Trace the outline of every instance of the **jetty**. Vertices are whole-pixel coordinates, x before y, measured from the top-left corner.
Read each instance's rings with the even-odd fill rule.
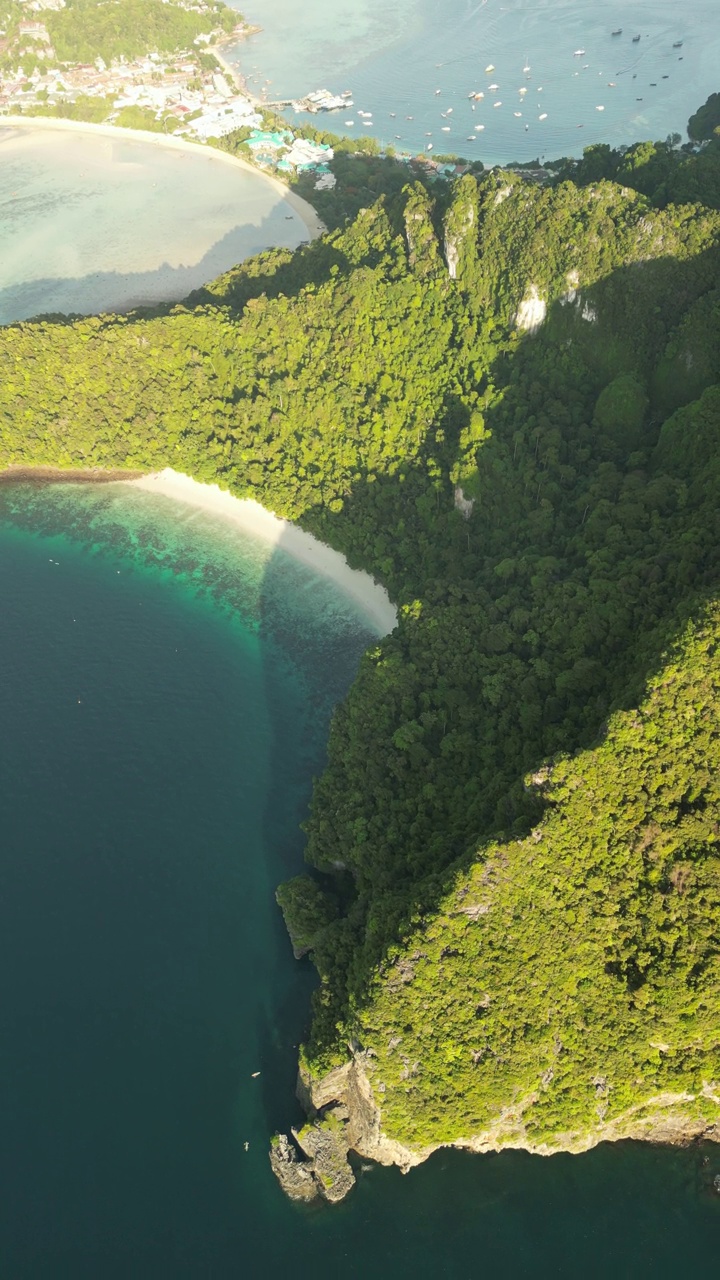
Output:
[[[346,91],[336,96],[325,89],[318,89],[301,98],[270,101],[261,98],[261,105],[278,110],[283,110],[289,107],[297,111],[303,111],[313,113],[336,111],[353,107],[352,95],[350,91]]]

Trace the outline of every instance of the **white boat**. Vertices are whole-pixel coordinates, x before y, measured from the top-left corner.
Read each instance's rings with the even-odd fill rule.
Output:
[[[517,111],[513,113],[516,118],[520,118],[522,116],[522,112],[518,111]]]
[[[604,105],[598,105],[600,106],[596,106],[596,110],[599,111],[604,111],[605,108]]]
[[[449,132],[451,131],[449,126],[442,126],[441,131],[445,132]]]
[[[494,71],[496,69],[495,68],[493,64],[489,64],[485,69],[486,73],[490,73]]]
[[[586,52],[585,49],[579,49],[575,51],[574,52],[573,56],[576,57],[584,56]]]
[[[499,89],[499,85],[495,83],[488,85],[489,90],[492,91],[496,91]]]
[[[475,126],[475,130],[478,131],[482,131],[486,128],[483,124],[479,124]]]
[[[493,108],[498,108],[502,106],[502,101],[498,101],[493,104]]]
[[[547,113],[543,113],[537,118],[541,121],[547,119]]]

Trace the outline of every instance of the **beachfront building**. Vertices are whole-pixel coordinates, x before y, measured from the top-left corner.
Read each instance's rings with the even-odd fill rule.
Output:
[[[244,127],[257,128],[262,122],[262,117],[255,109],[250,101],[242,97],[238,97],[205,112],[191,122],[189,126],[197,137],[204,141],[214,137],[218,138]]]
[[[282,173],[288,173],[314,171],[321,175],[332,178],[332,182],[325,182],[326,187],[335,186],[335,180],[328,166],[334,155],[333,149],[327,144],[317,143],[301,137],[295,137],[289,129],[272,131],[255,129],[247,140],[246,145],[252,151],[254,161],[264,167],[273,167]]]

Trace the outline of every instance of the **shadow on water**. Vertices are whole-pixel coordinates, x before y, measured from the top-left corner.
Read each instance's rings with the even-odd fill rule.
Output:
[[[37,920],[20,918],[5,974],[27,985],[28,946],[38,976],[49,907],[69,917],[60,948],[53,954],[54,982],[7,1043],[16,1053],[34,1024],[41,1044],[30,1074],[25,1128],[4,1149],[16,1161],[0,1220],[12,1205],[15,1221],[0,1230],[2,1274],[27,1280],[233,1279],[239,1275],[279,1277],[443,1276],[471,1280],[480,1274],[516,1277],[673,1277],[714,1257],[720,1205],[710,1194],[716,1151],[678,1151],[627,1144],[578,1157],[534,1158],[510,1151],[497,1158],[442,1151],[405,1178],[395,1169],[362,1171],[354,1196],[337,1210],[308,1211],[283,1199],[265,1156],[270,1132],[301,1119],[292,1099],[296,1044],[306,1025],[311,977],[307,962],[295,965],[273,895],[276,882],[302,867],[302,838],[296,825],[306,810],[311,775],[322,767],[328,718],[348,684],[368,636],[356,613],[312,575],[301,575],[280,544],[264,564],[254,607],[262,653],[249,706],[265,736],[258,738],[260,841],[246,850],[241,789],[233,762],[234,674],[240,656],[233,634],[219,631],[202,598],[209,595],[229,612],[226,570],[200,553],[191,516],[177,526],[171,547],[146,532],[137,543],[120,543],[117,517],[105,525],[116,552],[156,568],[133,579],[121,611],[100,595],[111,633],[127,616],[135,633],[137,601],[172,615],[171,633],[143,631],[126,670],[120,653],[109,651],[120,680],[86,671],[91,701],[109,684],[111,697],[92,737],[79,740],[41,718],[43,698],[52,701],[69,646],[65,625],[50,626],[51,670],[19,711],[32,761],[35,722],[47,738],[44,750],[70,759],[82,749],[68,805],[45,792],[38,813],[57,801],[56,820],[83,819],[78,829],[82,891],[75,907],[62,896],[59,858],[71,863],[77,854],[58,839],[51,875],[57,901],[45,906],[32,897]],[[48,547],[27,586],[35,599],[45,594],[35,628],[41,633],[43,611],[79,603],[76,585],[47,587],[71,548]],[[188,660],[164,701],[170,716],[158,720],[169,641],[180,629]],[[100,522],[90,523],[82,536],[95,544],[97,568],[116,585],[131,565],[107,556]],[[261,856],[264,866],[245,889],[238,880],[237,856]],[[128,728],[138,747],[127,792],[123,768]],[[5,1246],[30,1224],[35,1235],[19,1256]],[[56,539],[68,522],[62,508],[44,526],[44,535]],[[107,885],[90,870],[101,859],[107,867]],[[84,932],[96,912],[104,935]],[[130,973],[130,986],[117,988],[115,970]],[[169,824],[179,806],[187,834]],[[175,607],[188,583],[191,609]],[[121,755],[106,747],[108,723]],[[165,953],[160,975],[155,973],[157,948]],[[204,789],[217,813],[200,806]],[[106,1043],[106,1055],[97,1060],[97,1038]],[[169,733],[164,754],[152,757]],[[53,1160],[52,1171],[33,1164]]]
[[[186,1173],[195,1160],[217,1164],[200,1170],[203,1195],[163,1205],[154,1199],[158,1183],[173,1172],[152,1150],[128,1153],[113,1215],[100,1222],[97,1201],[64,1229],[63,1248],[40,1243],[19,1276],[191,1277],[368,1275],[470,1278],[480,1275],[673,1277],[692,1267],[698,1274],[714,1262],[720,1213],[708,1179],[716,1170],[714,1149],[681,1151],[629,1144],[601,1148],[582,1157],[532,1158],[516,1152],[488,1158],[443,1151],[404,1179],[394,1170],[369,1170],[348,1203],[334,1212],[310,1214],[286,1203],[271,1176],[264,1148],[270,1132],[300,1118],[292,1100],[296,1045],[306,1028],[312,977],[306,961],[295,967],[273,895],[277,882],[302,869],[303,840],[297,822],[306,812],[311,776],[321,770],[331,709],[347,688],[368,637],[362,626],[311,578],[295,584],[291,610],[288,559],[281,543],[263,565],[255,615],[262,649],[251,710],[269,728],[258,754],[258,803],[264,863],[260,883],[248,896],[233,878],[242,817],[232,768],[216,780],[213,765],[187,749],[189,767],[180,774],[171,755],[169,796],[192,818],[195,794],[207,786],[223,808],[211,833],[195,828],[186,874],[186,929],[196,935],[186,957],[182,931],[169,953],[168,975],[178,968],[191,986],[195,966],[204,975],[192,1006],[169,987],[145,1011],[144,1047],[167,1040],[157,1064],[135,1057],[133,1085],[138,1092],[155,1069],[150,1091],[159,1110],[190,1053],[185,1040],[205,1041],[206,1055],[185,1079],[186,1092],[163,1113],[165,1130],[150,1129],[152,1143],[166,1142]],[[552,563],[574,533],[563,520],[584,528],[583,511],[558,501],[551,520],[538,490],[567,459],[553,456],[555,423],[521,414],[513,423],[513,379],[538,385],[542,409],[567,313],[557,308],[544,335],[526,343],[498,375],[509,387],[507,403],[490,415],[491,441],[482,454],[478,486],[483,497],[467,526],[452,511],[450,490],[443,493],[447,514],[422,504],[423,454],[402,481],[358,482],[341,518],[327,515],[322,529],[327,538],[387,573],[402,595],[426,583],[430,611],[450,633],[460,610],[488,608],[475,594],[475,582],[500,556],[516,560],[520,593],[529,588],[538,559],[546,562],[548,592],[578,566]],[[622,698],[626,676],[639,683],[656,666],[668,635],[717,586],[717,567],[699,549],[689,584],[672,576],[672,540],[660,533],[656,550],[661,573],[632,598],[624,667],[615,662],[617,637],[595,636],[591,657],[621,673],[617,690],[603,684],[598,695],[606,710]],[[629,290],[637,309],[637,341],[657,345],[649,327],[666,323],[701,289],[677,264],[650,270],[665,305],[643,317],[640,291]],[[205,716],[204,745],[214,743],[218,723],[227,712],[235,651],[205,656],[221,679],[210,694],[191,661],[187,671],[198,684],[197,711]],[[221,949],[215,952],[201,889],[213,875],[218,899],[227,899]],[[477,813],[441,847],[445,866],[477,836]],[[211,1144],[204,1140],[202,1109],[188,1121],[192,1098],[218,1094]],[[577,392],[581,422],[587,419],[607,371],[599,368]],[[150,541],[127,550],[173,575],[174,557]],[[585,298],[591,304],[628,295],[621,271]],[[461,405],[448,399],[441,412],[451,445],[465,424]],[[597,731],[601,715],[591,725],[570,726],[560,746],[570,750]],[[153,1210],[130,1222],[132,1180],[139,1182]],[[133,1098],[120,1109],[107,1080],[96,1084],[106,1110],[131,1116]],[[589,483],[612,458],[591,450],[584,463]],[[548,744],[558,738],[558,707],[543,705]],[[175,995],[180,1013],[170,1036],[159,1015]],[[253,927],[259,944],[248,958],[234,933]],[[148,666],[150,691],[167,666],[164,649]],[[239,1026],[242,992],[248,987],[253,1028]],[[421,552],[419,566],[402,577],[409,541]],[[115,830],[106,847],[113,862],[125,846]],[[97,725],[97,758],[108,740],[108,721]],[[650,415],[645,449],[651,451],[660,418]],[[128,1041],[116,1032],[118,1060],[127,1066]],[[231,970],[226,996],[212,1004],[224,971]],[[439,876],[422,906],[431,909],[443,887]],[[198,617],[198,629],[187,641],[199,646],[206,619]],[[112,963],[124,966],[127,930]],[[692,269],[712,285],[713,275],[701,261]],[[234,1100],[241,1129],[227,1131]],[[159,818],[153,830],[160,845],[167,835]],[[129,676],[120,701],[133,706]],[[187,1123],[190,1137],[178,1148],[172,1146]],[[98,1158],[101,1177],[107,1173],[108,1148]],[[178,732],[178,755],[183,726],[171,720],[166,732]],[[108,801],[118,779],[110,772],[106,780]],[[49,1083],[38,1075],[38,1097],[43,1100]],[[152,772],[143,756],[137,771]],[[246,1164],[241,1145],[252,1141]],[[245,1040],[257,1058],[248,1063]],[[481,696],[469,682],[467,696]],[[507,512],[519,517],[509,529]]]
[[[377,638],[377,630],[360,608],[330,580],[319,575],[292,557],[292,536],[283,534],[265,567],[258,605],[265,685],[265,703],[271,730],[270,761],[264,813],[263,838],[273,899],[267,962],[274,967],[274,1002],[266,1009],[260,1009],[258,1035],[261,1056],[269,1067],[263,1078],[264,1106],[270,1133],[303,1121],[303,1115],[294,1097],[299,1042],[307,1036],[311,993],[317,982],[309,959],[295,960],[279,908],[274,901],[274,889],[280,882],[307,870],[303,857],[305,840],[300,826],[307,817],[311,783],[325,767],[327,738],[333,709],[345,695],[355,675],[362,652]],[[294,694],[294,705],[288,705],[288,693]]]
[[[299,214],[284,200],[279,200],[269,215],[265,216],[259,225],[239,224],[228,231],[210,247],[196,263],[174,267],[165,262],[150,270],[127,273],[100,271],[73,278],[43,278],[0,287],[0,324],[8,324],[33,317],[49,316],[53,317],[129,311],[134,308],[179,301],[243,260],[284,243],[293,248],[309,238],[309,233]]]

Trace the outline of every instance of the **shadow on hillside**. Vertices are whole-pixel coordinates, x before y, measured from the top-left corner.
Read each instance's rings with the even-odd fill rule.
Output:
[[[469,521],[454,510],[451,485],[433,486],[428,479],[429,441],[399,476],[357,481],[341,513],[313,510],[304,517],[308,527],[387,583],[396,601],[423,600],[423,610],[383,644],[384,655],[400,675],[381,681],[366,672],[341,714],[343,757],[331,746],[331,769],[319,793],[324,822],[314,827],[321,867],[355,858],[361,886],[350,937],[332,940],[339,953],[353,941],[352,989],[356,998],[389,945],[407,932],[412,918],[435,909],[459,863],[488,837],[524,833],[540,814],[540,800],[523,786],[523,777],[549,758],[593,745],[613,710],[636,705],[668,647],[720,587],[720,569],[712,552],[720,539],[720,507],[706,473],[699,488],[683,453],[657,449],[662,420],[679,404],[691,402],[703,388],[676,369],[671,404],[662,403],[668,381],[657,383],[658,358],[689,307],[720,282],[720,256],[712,252],[684,262],[667,259],[621,268],[578,297],[554,304],[542,329],[499,357],[487,375],[506,392],[485,415],[489,436],[479,452],[472,487],[476,502]],[[632,371],[650,394],[641,424],[601,424],[595,415],[599,394],[614,378]],[[432,425],[444,427],[449,467],[469,411],[450,396]],[[333,971],[333,956],[324,954],[320,964]],[[344,981],[346,955],[334,980]],[[345,1011],[334,1007],[332,1027]],[[351,833],[362,827],[363,845]]]
[[[447,887],[451,869],[491,835],[524,832],[538,815],[540,802],[523,787],[523,776],[557,753],[571,753],[594,742],[613,708],[636,705],[647,677],[660,668],[663,651],[715,591],[720,577],[715,550],[720,540],[720,482],[712,470],[694,475],[691,450],[657,450],[659,431],[669,406],[662,400],[669,378],[657,379],[658,357],[691,306],[720,282],[720,256],[714,251],[683,261],[668,258],[617,269],[579,297],[554,304],[542,330],[508,346],[480,378],[479,392],[491,381],[500,392],[485,413],[486,438],[467,477],[476,504],[468,521],[455,511],[449,477],[470,412],[455,391],[427,419],[424,439],[395,475],[359,475],[340,512],[312,508],[302,523],[386,584],[397,603],[422,602],[383,645],[383,672],[363,663],[360,681],[337,714],[339,731],[330,746],[330,769],[316,792],[319,819],[311,825],[315,858],[326,872],[337,862],[357,872],[357,895],[342,877],[341,896],[353,923],[337,927],[320,960],[340,991],[349,976],[355,996],[377,963],[418,913],[433,911]],[[267,702],[274,729],[270,767],[273,786],[267,806],[267,841],[297,870],[297,834],[291,835],[282,782],[306,743],[290,738],[272,663],[266,667]],[[598,396],[617,376],[632,371],[650,394],[645,413],[627,426],[618,420],[599,420]],[[335,654],[315,651],[304,696],[324,727],[346,684],[330,675]],[[265,570],[260,616],[271,631],[277,623],[285,550],[281,543]],[[307,270],[305,281],[296,279],[288,296],[333,267],[334,246],[312,246],[286,272]],[[683,363],[670,365],[674,406],[693,399],[701,388],[694,376],[683,395]],[[333,1005],[323,1031],[331,1039],[347,1009]],[[441,480],[430,476],[438,455],[437,430],[444,432]],[[291,622],[280,647],[291,653],[299,639]],[[303,791],[292,818],[293,832],[308,791]],[[319,769],[322,752],[307,761],[307,773]]]

